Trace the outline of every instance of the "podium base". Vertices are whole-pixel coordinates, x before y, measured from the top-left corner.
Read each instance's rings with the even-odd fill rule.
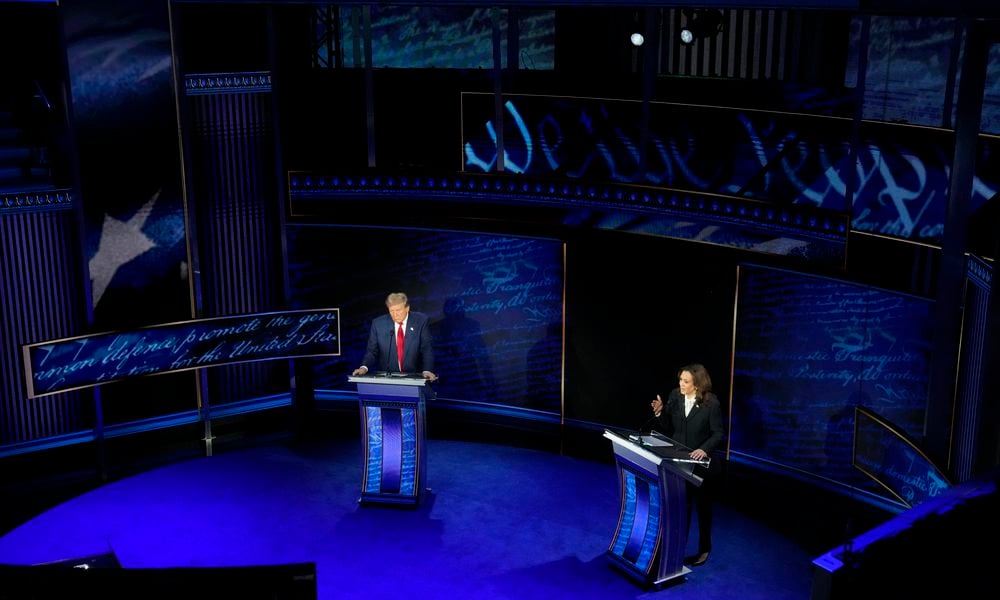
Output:
[[[366,493],[362,493],[358,498],[358,503],[363,506],[372,506],[377,505],[419,509],[428,511],[434,502],[433,489],[426,486],[418,496],[398,496],[382,494]]]
[[[655,572],[648,575],[637,569],[635,565],[610,551],[606,551],[606,555],[610,565],[627,575],[638,584],[659,589],[667,586],[667,584],[680,582],[685,576],[692,572],[690,568],[682,565],[675,573],[658,576]]]
[[[681,570],[671,575],[665,576],[652,582],[654,586],[660,587],[679,578],[683,577],[690,573],[691,573],[691,569],[685,566],[681,568]]]
[[[417,506],[420,502],[420,496],[391,496],[376,494],[362,494],[359,499],[359,503],[372,505],[377,504],[403,506]]]

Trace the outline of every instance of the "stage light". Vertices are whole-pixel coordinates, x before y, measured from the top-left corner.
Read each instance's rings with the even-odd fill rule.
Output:
[[[712,37],[723,30],[723,12],[718,9],[695,9],[687,8],[682,11],[686,21],[680,31],[680,39],[683,44],[688,45],[699,39]]]
[[[631,34],[630,39],[631,43],[637,47],[641,46],[644,42],[644,36],[640,33],[636,32],[636,33]]]

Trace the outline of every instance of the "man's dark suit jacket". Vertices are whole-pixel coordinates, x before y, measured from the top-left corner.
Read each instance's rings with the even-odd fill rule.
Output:
[[[427,314],[410,311],[406,324],[402,373],[418,373],[435,370],[432,343]],[[372,321],[365,355],[362,364],[371,372],[377,371],[400,372],[397,356],[395,337],[395,326],[391,316],[385,313]]]

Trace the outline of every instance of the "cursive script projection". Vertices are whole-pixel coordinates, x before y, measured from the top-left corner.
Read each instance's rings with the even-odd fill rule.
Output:
[[[343,333],[347,365],[356,365],[364,353],[371,319],[383,314],[385,293],[396,288],[408,292],[412,309],[429,316],[435,359],[435,371],[441,378],[435,385],[438,397],[524,407],[558,413],[561,376],[563,245],[558,240],[434,231],[389,230],[345,227],[288,227],[291,290],[295,302],[312,303],[332,300],[353,317]],[[354,389],[331,360],[317,368],[317,388]],[[363,270],[334,258],[346,255],[356,256],[358,263],[372,266]]]
[[[493,8],[453,6],[414,7],[375,4],[371,8],[369,39],[373,40],[371,61],[374,67],[490,69],[493,65],[492,39],[494,22]],[[554,59],[555,11],[520,9],[517,14],[517,32],[521,63],[519,68],[538,69],[553,69]],[[341,7],[340,24],[342,34],[341,47],[346,50],[345,64],[356,67],[364,65],[363,55],[349,52],[351,48],[360,48],[364,35],[360,27],[360,20],[351,14],[357,7]],[[508,35],[507,10],[496,23],[504,40]],[[321,37],[317,42],[318,49],[324,47],[326,40]],[[318,36],[330,35],[326,30],[317,29]],[[507,57],[505,52],[501,57],[505,67]]]
[[[802,203],[834,211],[848,211],[849,177],[857,177],[851,210],[853,229],[908,239],[933,242],[941,239],[947,203],[952,138],[947,132],[904,129],[891,125],[866,125],[853,172],[849,168],[851,123],[843,119],[652,103],[647,164],[640,162],[640,104],[635,101],[508,96],[505,104],[504,166],[508,172],[644,184],[750,197],[777,203]],[[498,144],[491,96],[464,94],[463,99],[463,145],[466,169],[487,172],[496,171]],[[973,185],[972,210],[979,208],[1000,189],[1000,184],[990,160],[979,160]],[[994,141],[983,139],[980,157],[992,160]]]
[[[29,398],[78,388],[98,385],[126,378],[233,363],[293,357],[340,354],[340,331],[339,308],[268,313],[186,321],[114,333],[105,333],[27,345],[23,347],[26,379]]]
[[[466,263],[464,269],[444,274],[436,289],[440,296],[442,317],[433,326],[441,363],[454,372],[455,385],[444,381],[440,392],[458,397],[524,406],[558,412],[561,348],[562,284],[561,244],[547,240],[469,235],[440,248],[442,261],[447,255],[453,261],[460,257]],[[477,396],[467,395],[474,389]]]
[[[910,507],[942,494],[950,485],[946,477],[910,440],[876,415],[859,407],[856,411],[854,463],[857,468],[878,482]]]
[[[829,279],[744,265],[740,275],[735,344],[732,412],[732,449],[836,481],[847,482],[857,478],[851,459],[854,407],[865,406],[899,426],[908,435],[917,435],[922,430],[928,391],[929,334],[930,303],[921,299]]]
[[[964,26],[960,20],[948,17],[909,16],[873,16],[869,20],[869,38],[874,43],[862,44],[861,37],[863,29],[858,16],[853,20],[847,49],[852,54],[845,63],[845,86],[855,90],[859,83],[859,64],[867,64],[864,80],[863,118],[935,127],[955,122],[954,114],[945,114],[946,107],[955,112],[955,104],[945,102],[951,81],[956,77],[951,71],[955,52],[959,51],[954,39],[962,34]],[[983,100],[980,132],[992,134],[1000,134],[1000,79],[991,75],[1000,72],[1000,49],[995,44],[988,54],[988,74]],[[867,61],[859,61],[855,52],[862,47],[867,48]]]

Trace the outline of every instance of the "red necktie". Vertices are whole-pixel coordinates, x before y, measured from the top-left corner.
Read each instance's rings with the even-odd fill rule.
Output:
[[[400,323],[397,331],[396,344],[399,369],[401,373],[403,370],[404,340],[404,331],[403,324]]]

